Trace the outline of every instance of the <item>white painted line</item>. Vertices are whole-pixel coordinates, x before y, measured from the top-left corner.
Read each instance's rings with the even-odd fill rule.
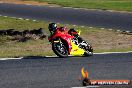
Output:
[[[75,9],[83,9],[81,8],[72,8]]]
[[[77,8],[72,8],[75,9],[79,9]]]
[[[54,6],[47,6],[50,7],[56,7]]]
[[[103,30],[104,29],[106,28],[99,28]]]
[[[96,88],[100,86],[87,86],[85,87],[70,87],[73,88]]]
[[[86,87],[70,87],[73,88],[88,88]]]
[[[32,20],[35,22],[37,20]]]
[[[55,55],[53,56],[44,56],[47,57],[59,57]]]
[[[18,18],[19,20],[23,20],[23,18]]]
[[[88,86],[85,88],[95,88],[100,86]]]
[[[71,7],[62,7],[65,8],[73,8]]]
[[[113,10],[108,10],[109,12],[113,12]]]
[[[24,19],[28,21],[30,19]]]
[[[80,26],[83,28],[84,28],[84,26]]]
[[[117,32],[120,32],[122,30],[117,30]]]
[[[60,57],[56,55],[52,55],[54,56],[44,56],[47,57]],[[73,55],[69,55],[67,56],[71,56]]]
[[[128,51],[126,52],[109,52],[97,53],[93,53],[96,54],[118,54],[122,53],[123,54],[128,53],[132,53],[132,51]]]
[[[18,58],[0,58],[0,60],[18,60],[24,58],[22,57]]]
[[[130,33],[130,31],[125,31],[128,33]]]
[[[3,16],[6,17],[8,16]]]
[[[84,7],[84,10],[88,10],[90,9],[85,9]]]
[[[111,31],[112,30],[114,29],[107,29]]]
[[[16,19],[16,17],[12,17],[10,18]]]
[[[76,26],[78,25],[74,25],[72,26]]]
[[[94,27],[90,27],[88,28],[92,28]]]

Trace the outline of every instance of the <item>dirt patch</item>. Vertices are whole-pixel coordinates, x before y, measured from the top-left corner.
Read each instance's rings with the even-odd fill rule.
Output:
[[[0,2],[4,3],[8,3],[21,4],[25,4],[38,5],[50,5],[46,2],[41,2],[41,3],[33,1],[28,1],[16,0],[0,0]]]
[[[121,32],[106,31],[99,31],[101,32],[94,33],[90,33],[84,36],[83,35],[84,39],[85,39],[91,43],[94,48],[94,50],[109,50],[107,51],[112,50],[117,50],[118,52],[118,49],[123,49],[132,48],[132,33],[131,35],[125,34],[119,33]]]

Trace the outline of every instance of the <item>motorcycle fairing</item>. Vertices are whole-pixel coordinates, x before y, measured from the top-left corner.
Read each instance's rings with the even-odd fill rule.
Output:
[[[71,40],[71,44],[72,48],[70,54],[70,55],[75,56],[84,56],[82,55],[86,52],[84,50],[78,47],[78,45],[77,45],[73,42]]]
[[[65,40],[65,43],[66,41],[69,46],[68,47],[68,52],[70,55],[71,49],[71,39],[74,37],[70,35],[66,32],[61,32],[58,30],[57,29],[55,33],[51,38],[50,36],[49,40],[55,38],[59,37],[60,39]]]

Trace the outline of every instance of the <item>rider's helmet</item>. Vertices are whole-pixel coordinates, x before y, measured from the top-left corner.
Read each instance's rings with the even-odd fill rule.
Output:
[[[63,32],[64,31],[66,30],[66,27],[60,27],[60,29],[59,30]]]
[[[56,32],[54,31],[58,28],[57,27],[56,23],[50,23],[48,27],[49,31],[52,32]]]

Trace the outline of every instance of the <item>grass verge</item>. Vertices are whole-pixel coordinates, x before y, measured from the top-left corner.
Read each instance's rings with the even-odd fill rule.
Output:
[[[48,2],[50,4],[55,4],[67,7],[74,7],[81,8],[96,9],[108,10],[112,10],[127,11],[132,11],[132,1],[130,0],[22,0],[25,1],[33,1],[44,2]]]
[[[119,52],[126,51],[132,51],[132,35],[122,34],[118,32],[114,31],[102,30],[98,28],[93,28],[85,27],[83,28],[79,26],[73,27],[75,26],[70,25],[66,26],[69,28],[74,28],[79,29],[82,31],[81,36],[90,43],[93,47],[94,48],[94,52],[114,52],[121,51]],[[13,38],[10,36],[0,36],[0,57],[13,57],[30,56],[41,56],[50,55],[54,55],[54,53],[52,51],[51,46],[47,39],[48,38],[41,40],[30,40],[26,42],[18,42],[10,40]],[[30,20],[29,21],[25,20],[14,19],[12,18],[6,17],[8,18],[3,17],[0,17],[0,30],[7,29],[13,29],[11,28],[21,31],[27,29],[29,30],[32,29],[44,28],[47,33],[49,33],[47,29],[48,23],[48,22],[41,21],[39,22],[34,22]],[[61,26],[63,25],[62,23]]]

